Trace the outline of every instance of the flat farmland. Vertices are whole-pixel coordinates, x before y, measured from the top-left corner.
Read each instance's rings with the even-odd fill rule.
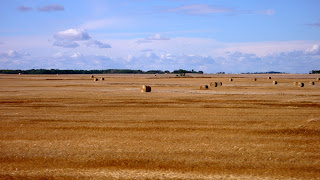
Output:
[[[105,77],[104,81],[94,81],[87,75],[0,75],[0,179],[81,179],[85,178],[90,179],[318,179],[320,175],[320,81],[316,80],[320,75],[187,75],[185,78],[169,74],[167,75],[94,75],[98,77]],[[209,85],[212,82],[221,82],[224,85],[200,91],[200,85]],[[149,93],[140,93],[140,85],[149,85],[153,90]],[[292,82],[304,82],[305,87],[296,87]],[[275,79],[279,83],[276,85],[271,84]],[[310,80],[316,83],[309,86]]]

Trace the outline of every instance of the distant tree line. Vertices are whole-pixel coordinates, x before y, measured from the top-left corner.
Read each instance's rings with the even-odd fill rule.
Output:
[[[254,72],[240,73],[243,74],[287,74],[284,72],[278,72],[274,71],[271,71],[267,72]]]
[[[20,74],[18,73],[25,74],[168,74],[172,73],[173,74],[177,74],[194,73],[203,74],[203,71],[196,71],[192,70],[190,71],[181,69],[177,70],[175,70],[171,72],[167,70],[166,71],[158,70],[154,70],[144,71],[140,70],[122,69],[116,69],[96,70],[69,70],[49,69],[31,69],[29,70],[0,70],[1,75],[2,74]]]
[[[308,73],[310,74],[320,74],[320,70],[313,70]]]

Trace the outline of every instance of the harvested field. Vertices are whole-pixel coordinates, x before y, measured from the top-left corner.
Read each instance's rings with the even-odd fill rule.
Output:
[[[307,84],[319,76],[307,75],[273,75],[271,80],[266,78],[270,75],[196,75],[188,74],[183,78],[171,74],[143,75],[97,75],[107,80],[96,83],[86,75],[52,75],[0,75],[0,179],[32,179],[49,178],[72,179],[77,178],[104,179],[294,179],[316,179],[320,177],[320,84],[317,80],[313,86],[296,87],[292,82],[303,82]],[[223,86],[202,91],[198,87],[211,82],[222,82]],[[140,87],[145,84],[152,86],[151,93],[140,93]],[[279,83],[275,86],[270,82],[275,81]],[[229,82],[230,77],[235,81]]]

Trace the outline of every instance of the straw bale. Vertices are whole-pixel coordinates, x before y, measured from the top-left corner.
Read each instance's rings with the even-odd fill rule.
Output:
[[[296,86],[299,87],[304,87],[304,83],[302,82],[298,82]]]
[[[208,85],[201,85],[200,88],[200,90],[207,90],[209,88]]]
[[[210,85],[210,87],[217,87],[218,85],[218,83],[216,82],[211,82]]]
[[[143,92],[151,92],[151,86],[142,85],[140,89],[142,93]]]

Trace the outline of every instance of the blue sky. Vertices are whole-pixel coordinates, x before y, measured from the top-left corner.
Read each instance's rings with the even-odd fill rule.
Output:
[[[24,0],[0,0],[0,69],[29,69],[33,68],[82,69],[122,69],[163,70],[188,69],[201,70],[208,74],[223,71],[230,73],[274,71],[281,71],[291,73],[307,73],[311,70],[320,69],[320,1],[316,0],[183,0],[89,0],[48,1]]]

